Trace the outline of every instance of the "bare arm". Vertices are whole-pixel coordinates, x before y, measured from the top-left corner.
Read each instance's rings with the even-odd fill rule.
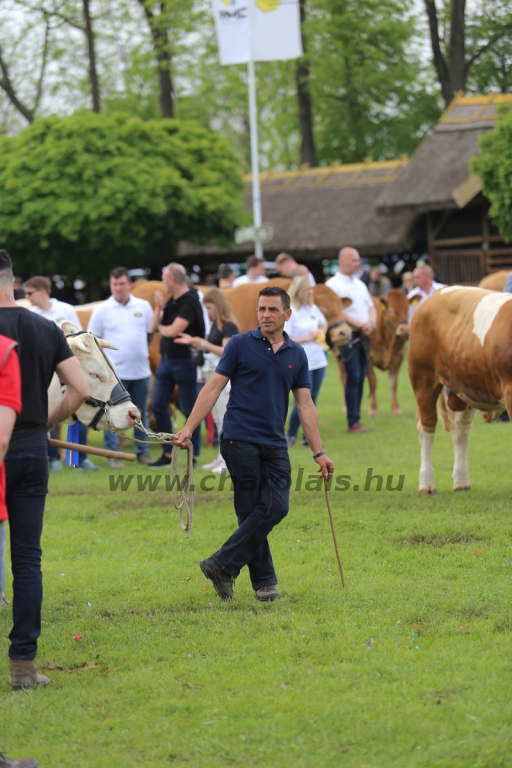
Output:
[[[187,334],[182,334],[175,339],[175,343],[192,346],[197,349],[201,349],[207,352],[211,352],[219,356],[221,356],[226,345],[231,337],[225,337],[222,341],[222,346],[216,345],[213,344],[206,339],[199,337],[193,337]]]
[[[56,370],[59,380],[68,387],[57,404],[48,417],[47,431],[50,431],[53,427],[69,418],[83,403],[89,395],[89,387],[84,373],[76,357],[72,357],[65,360],[57,365]]]
[[[151,319],[151,333],[154,334],[157,330],[160,324],[162,319],[163,311],[160,307],[156,306],[153,315]]]
[[[160,324],[157,329],[163,337],[168,338],[174,338],[178,336],[185,331],[188,326],[190,325],[189,321],[183,318],[177,317],[171,325],[164,326]]]
[[[0,465],[5,458],[16,419],[16,412],[13,408],[6,406],[0,406]]]
[[[214,373],[211,379],[203,388],[199,394],[194,407],[188,419],[184,428],[177,433],[177,439],[174,443],[181,448],[188,448],[187,442],[191,439],[193,431],[210,412],[215,404],[220,394],[229,380],[229,378],[220,374]]]
[[[293,390],[293,392],[297,405],[300,419],[304,433],[314,456],[323,449],[318,428],[318,417],[316,409],[311,397],[310,390],[306,388]],[[332,461],[327,456],[323,455],[315,459],[319,467],[318,471],[327,480],[331,477],[334,471],[334,466]]]

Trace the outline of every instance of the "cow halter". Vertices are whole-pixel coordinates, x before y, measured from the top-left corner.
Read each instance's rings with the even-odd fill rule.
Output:
[[[90,396],[85,400],[85,404],[99,409],[92,419],[88,426],[95,431],[99,431],[96,426],[104,415],[108,423],[109,420],[108,412],[111,407],[131,400],[131,396],[127,391],[120,380],[114,367],[96,338],[92,333],[83,330],[67,335],[66,338],[74,337],[88,333],[92,336],[98,349],[101,353],[115,377],[117,382],[112,390],[110,397],[107,401],[103,401],[97,398]],[[79,420],[75,412],[71,415],[75,422]]]
[[[325,335],[327,344],[331,350],[335,346],[344,346],[350,342],[350,337],[343,341],[339,342],[334,346],[332,342],[330,338],[330,331],[342,325],[347,321],[343,320],[340,320],[328,326]]]

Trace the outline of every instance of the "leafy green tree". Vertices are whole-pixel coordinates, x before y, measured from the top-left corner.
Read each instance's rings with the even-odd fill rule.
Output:
[[[148,121],[118,113],[110,117],[82,111],[63,119],[54,117],[38,119],[13,138],[0,138],[0,241],[12,254],[19,272],[80,274],[95,281],[119,262],[127,266],[156,266],[171,260],[181,239],[202,243],[214,241],[224,244],[232,242],[234,229],[245,220],[243,201],[244,186],[239,174],[237,158],[221,136],[203,128],[193,121],[165,120]]]
[[[484,195],[491,201],[490,214],[507,242],[512,241],[512,111],[506,106],[501,106],[495,129],[480,136],[479,141],[481,155],[472,159],[471,164],[471,171],[481,177]]]
[[[306,23],[311,76],[310,83],[315,123],[315,134],[318,158],[323,164],[334,161],[355,162],[370,156],[376,159],[386,159],[412,152],[437,119],[440,112],[436,96],[416,54],[410,51],[416,30],[411,4],[402,0],[315,0],[315,8]]]
[[[477,84],[480,94],[495,86],[503,90],[502,85],[510,83],[510,74],[504,81],[503,74],[503,62],[510,73],[510,50],[512,46],[512,3],[508,0],[477,0],[468,7],[465,0],[424,0],[431,40],[433,63],[446,107],[451,102],[456,92],[465,90]]]

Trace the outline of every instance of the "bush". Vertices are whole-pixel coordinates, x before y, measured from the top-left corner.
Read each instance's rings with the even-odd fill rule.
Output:
[[[504,105],[500,109],[500,113],[494,130],[480,136],[479,143],[482,154],[471,161],[471,171],[481,177],[483,192],[491,203],[490,214],[507,242],[512,241],[512,112],[509,107]]]
[[[192,121],[156,120],[145,122],[139,118],[117,113],[109,117],[85,112],[78,112],[66,118],[51,117],[37,120],[17,136],[0,139],[0,244],[12,252],[17,272],[81,274],[92,280],[105,275],[109,268],[121,263],[127,266],[160,265],[173,258],[179,239],[200,243],[215,241],[225,245],[232,242],[234,230],[244,221],[243,185],[234,153],[222,137]]]

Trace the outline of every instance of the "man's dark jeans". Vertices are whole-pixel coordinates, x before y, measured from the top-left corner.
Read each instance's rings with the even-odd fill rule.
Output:
[[[37,642],[41,628],[42,582],[40,541],[42,532],[45,501],[48,488],[48,447],[42,447],[23,452],[9,452],[5,459],[6,483],[6,500],[9,518],[11,557],[13,577],[13,627],[9,637],[11,644],[9,651],[9,658],[20,660],[33,660],[37,655]]]
[[[239,527],[213,557],[226,572],[236,578],[244,566],[248,566],[253,589],[258,589],[264,586],[278,584],[267,538],[268,534],[288,514],[291,479],[291,468],[287,448],[226,439],[220,439],[221,453],[227,465],[234,487],[234,501]]]
[[[346,399],[348,426],[350,427],[360,422],[360,410],[363,392],[363,387],[368,365],[368,358],[370,350],[370,339],[362,339],[359,335],[359,339],[348,345],[341,347],[341,359],[344,365],[346,373],[345,398]]]
[[[156,419],[159,431],[163,432],[172,433],[172,426],[168,409],[173,393],[175,385],[178,384],[178,392],[180,409],[187,419],[195,404],[197,396],[197,370],[191,360],[170,359],[163,356],[155,374],[152,398],[152,409]],[[201,434],[201,429],[199,425],[194,432],[192,438],[194,456],[198,456],[200,452]]]

